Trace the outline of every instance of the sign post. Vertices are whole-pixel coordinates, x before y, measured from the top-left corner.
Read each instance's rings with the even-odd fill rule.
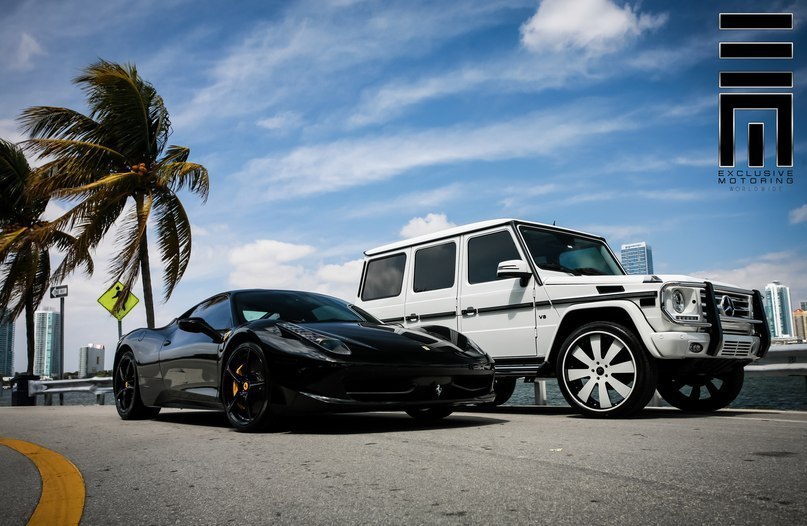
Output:
[[[124,285],[118,281],[99,297],[97,301],[102,306],[114,317],[118,320],[118,334],[119,340],[122,336],[122,319],[139,303],[139,299],[132,293],[125,289]],[[119,301],[121,295],[125,295],[125,300],[119,310],[115,308]]]
[[[68,296],[68,285],[58,285],[50,288],[50,298],[60,298],[60,330],[59,363],[59,379],[64,379],[64,344],[65,322],[65,315],[64,310],[65,300],[64,298]]]

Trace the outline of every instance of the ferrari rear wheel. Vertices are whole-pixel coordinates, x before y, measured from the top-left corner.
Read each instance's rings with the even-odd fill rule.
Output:
[[[425,408],[415,408],[407,409],[406,413],[411,417],[418,421],[431,422],[440,420],[448,416],[454,412],[450,407],[427,407]]]
[[[222,399],[228,419],[237,431],[248,432],[264,429],[268,425],[270,418],[270,390],[268,366],[263,351],[256,345],[252,343],[242,343],[228,357],[223,374],[221,387]]]
[[[152,418],[159,414],[160,408],[148,407],[143,404],[141,399],[135,358],[131,351],[127,351],[122,355],[117,364],[113,377],[113,389],[117,412],[122,419],[129,420]]]

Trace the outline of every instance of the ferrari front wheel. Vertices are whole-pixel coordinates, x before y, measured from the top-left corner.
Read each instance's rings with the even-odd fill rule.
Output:
[[[237,431],[248,432],[264,429],[268,425],[270,418],[270,391],[268,367],[264,353],[258,346],[252,343],[242,343],[231,353],[226,361],[221,384],[222,401],[224,405],[226,414],[231,424]]]
[[[113,390],[117,411],[120,417],[125,420],[135,420],[155,417],[161,409],[157,407],[148,407],[144,405],[141,398],[135,357],[131,351],[126,351],[118,361],[113,376]]]

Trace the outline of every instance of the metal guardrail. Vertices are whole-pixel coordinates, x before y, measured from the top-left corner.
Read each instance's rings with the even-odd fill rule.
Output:
[[[774,345],[766,357],[744,368],[747,374],[754,375],[804,376],[807,382],[807,344],[796,344],[794,345]],[[63,394],[73,392],[84,392],[95,394],[97,404],[104,405],[105,394],[113,391],[111,377],[94,377],[85,379],[65,380],[28,381],[29,396],[45,395],[45,405],[52,405],[52,398],[54,394],[60,394],[60,405],[63,405]],[[535,397],[535,405],[547,405],[546,383],[547,379],[537,377],[534,381]],[[660,404],[660,397],[656,393],[649,405],[656,406]]]
[[[113,392],[112,381],[112,377],[93,377],[89,378],[68,380],[33,380],[28,382],[28,388],[29,396],[41,395],[45,395],[45,405],[53,405],[53,394],[59,394],[59,405],[63,405],[63,393],[81,393],[83,392],[95,394],[97,405],[105,405],[105,394]]]

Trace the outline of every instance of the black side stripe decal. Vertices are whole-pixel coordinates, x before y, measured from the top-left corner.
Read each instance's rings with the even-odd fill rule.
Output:
[[[534,303],[525,303],[485,307],[477,309],[477,313],[482,313],[501,312],[505,311],[538,308],[554,305],[575,304],[583,302],[598,302],[614,300],[651,298],[656,298],[657,293],[654,291],[639,292],[608,294],[597,296],[588,296],[560,299],[552,301],[542,301]],[[443,312],[439,313],[419,315],[419,319],[424,320],[457,316],[455,312]],[[398,323],[404,321],[404,317],[391,318],[381,320],[386,323]]]
[[[642,292],[636,292],[616,294],[609,294],[598,296],[588,296],[560,299],[552,301],[553,305],[574,304],[584,302],[598,302],[614,300],[627,299],[655,298],[657,293],[654,291],[646,291]]]

